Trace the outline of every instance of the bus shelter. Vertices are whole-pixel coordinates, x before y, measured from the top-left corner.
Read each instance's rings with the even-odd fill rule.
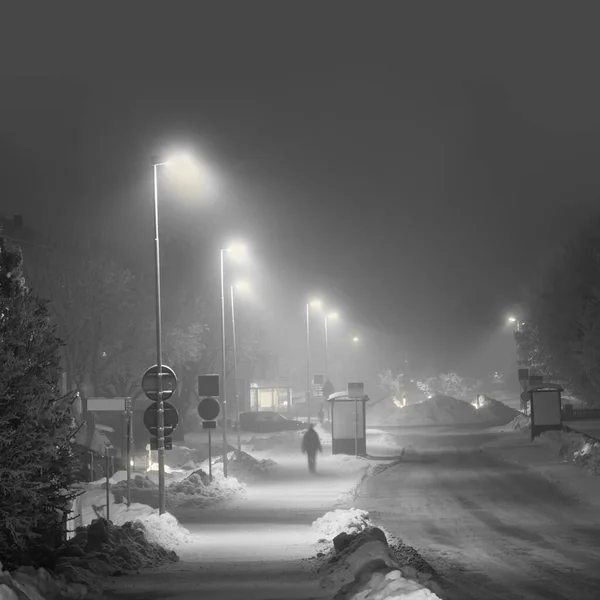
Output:
[[[360,456],[366,456],[366,404],[369,399],[368,396],[356,397],[350,397],[346,391],[330,395],[328,401],[330,408],[331,421],[332,449],[332,454],[344,454]]]

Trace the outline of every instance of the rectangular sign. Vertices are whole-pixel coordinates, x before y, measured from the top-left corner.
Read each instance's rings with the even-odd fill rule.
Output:
[[[319,386],[323,386],[324,384],[324,375],[322,374],[314,374],[313,379],[313,384]]]
[[[529,369],[527,368],[522,368],[518,370],[518,378],[520,382],[528,382],[529,380]]]
[[[348,383],[348,396],[351,398],[364,398],[364,384],[356,382],[354,383]]]
[[[203,429],[215,429],[216,427],[216,421],[203,421],[202,424]]]
[[[112,398],[104,398],[96,397],[87,399],[87,411],[126,411],[126,402],[127,398],[122,397]]]
[[[219,382],[219,374],[208,374],[206,375],[198,375],[198,394],[201,398],[206,397],[219,397],[220,393]]]

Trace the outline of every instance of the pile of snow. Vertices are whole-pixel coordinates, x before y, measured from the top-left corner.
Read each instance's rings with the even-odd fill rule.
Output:
[[[514,430],[519,431],[523,431],[531,429],[531,418],[519,412],[512,421],[508,423],[507,427]]]
[[[222,469],[215,466],[212,473],[213,477],[212,483],[207,473],[201,469],[193,473],[181,481],[167,486],[166,493],[167,506],[171,507],[182,506],[191,506],[199,508],[205,508],[211,505],[224,502],[245,493],[245,486],[234,477],[224,477]]]
[[[193,468],[205,460],[206,457],[202,451],[185,446],[173,445],[171,450],[166,453],[166,459],[170,467],[186,469]]]
[[[581,433],[573,431],[549,431],[541,434],[546,438],[560,444],[560,451],[561,455],[584,468],[585,470],[594,475],[600,475],[600,442]]]
[[[370,517],[368,512],[360,509],[352,508],[348,509],[338,509],[327,513],[312,523],[312,529],[319,541],[324,539],[330,542],[333,538],[342,533],[355,534],[364,530],[372,525]]]
[[[54,572],[64,577],[67,581],[92,586],[100,579],[146,568],[154,567],[178,561],[178,557],[172,550],[168,550],[161,545],[149,541],[146,526],[140,522],[128,522],[120,526],[104,519],[97,519],[88,526],[78,528],[75,536],[54,553]]]
[[[12,572],[4,571],[0,562],[0,600],[42,600],[46,598],[79,599],[88,595],[88,587],[80,583],[67,583],[64,577],[52,577],[49,572],[42,568],[37,569],[31,566],[21,567]]]
[[[396,407],[388,416],[387,421],[396,425],[427,426],[432,425],[452,425],[482,423],[484,420],[477,409],[469,403],[449,396],[437,395],[418,404],[408,405],[404,407]]]
[[[258,480],[262,480],[271,476],[273,469],[278,465],[275,461],[268,459],[259,460],[244,451],[239,456],[237,451],[228,453],[228,475],[233,477],[242,482],[246,483]],[[223,459],[221,457],[214,462],[213,470],[222,473],[222,465]]]
[[[150,543],[157,544],[169,550],[175,550],[180,546],[194,542],[195,538],[188,530],[181,526],[175,517],[168,513],[160,515],[158,510],[150,510],[152,511],[135,517],[132,521],[135,526],[141,525],[145,531],[146,537]],[[126,513],[121,513],[118,520],[114,521],[116,525],[123,524],[128,521],[124,520]]]
[[[304,433],[303,431],[287,431],[275,434],[268,437],[261,437],[253,436],[245,445],[251,448],[252,451],[261,451],[277,449],[278,450],[285,450],[293,448],[295,450],[300,449],[301,440]]]
[[[432,572],[420,572],[413,566],[403,565],[388,544],[386,535],[381,529],[370,526],[352,534],[342,532],[333,539],[335,552],[326,565],[321,580],[321,587],[327,590],[337,590],[334,600],[435,600],[440,598],[441,591],[438,584],[432,580]]]
[[[485,396],[484,397],[483,402],[477,410],[481,419],[487,422],[500,425],[504,425],[511,422],[521,414],[520,412],[495,399]]]

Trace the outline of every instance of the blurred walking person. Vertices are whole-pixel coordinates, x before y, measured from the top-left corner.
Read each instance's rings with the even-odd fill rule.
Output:
[[[309,472],[314,473],[316,472],[316,458],[317,452],[322,452],[322,448],[319,436],[315,430],[313,424],[309,424],[309,428],[303,437],[302,446],[302,452],[307,454]]]

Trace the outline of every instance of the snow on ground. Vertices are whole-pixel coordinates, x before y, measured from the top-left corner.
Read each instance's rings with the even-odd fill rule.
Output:
[[[573,431],[549,431],[542,434],[543,437],[554,442],[560,446],[560,455],[582,467],[589,473],[593,475],[600,475],[600,442],[584,434]]]
[[[518,411],[497,400],[484,395],[482,404],[477,410],[479,415],[482,420],[490,423],[503,425],[508,423],[522,414]]]
[[[514,419],[507,424],[505,428],[509,430],[520,431],[525,431],[531,429],[531,418],[521,413],[519,413]]]
[[[368,511],[354,508],[348,509],[337,509],[327,513],[312,523],[312,529],[320,541],[325,538],[330,546],[332,539],[341,533],[346,533],[351,534],[360,532],[372,525]]]

